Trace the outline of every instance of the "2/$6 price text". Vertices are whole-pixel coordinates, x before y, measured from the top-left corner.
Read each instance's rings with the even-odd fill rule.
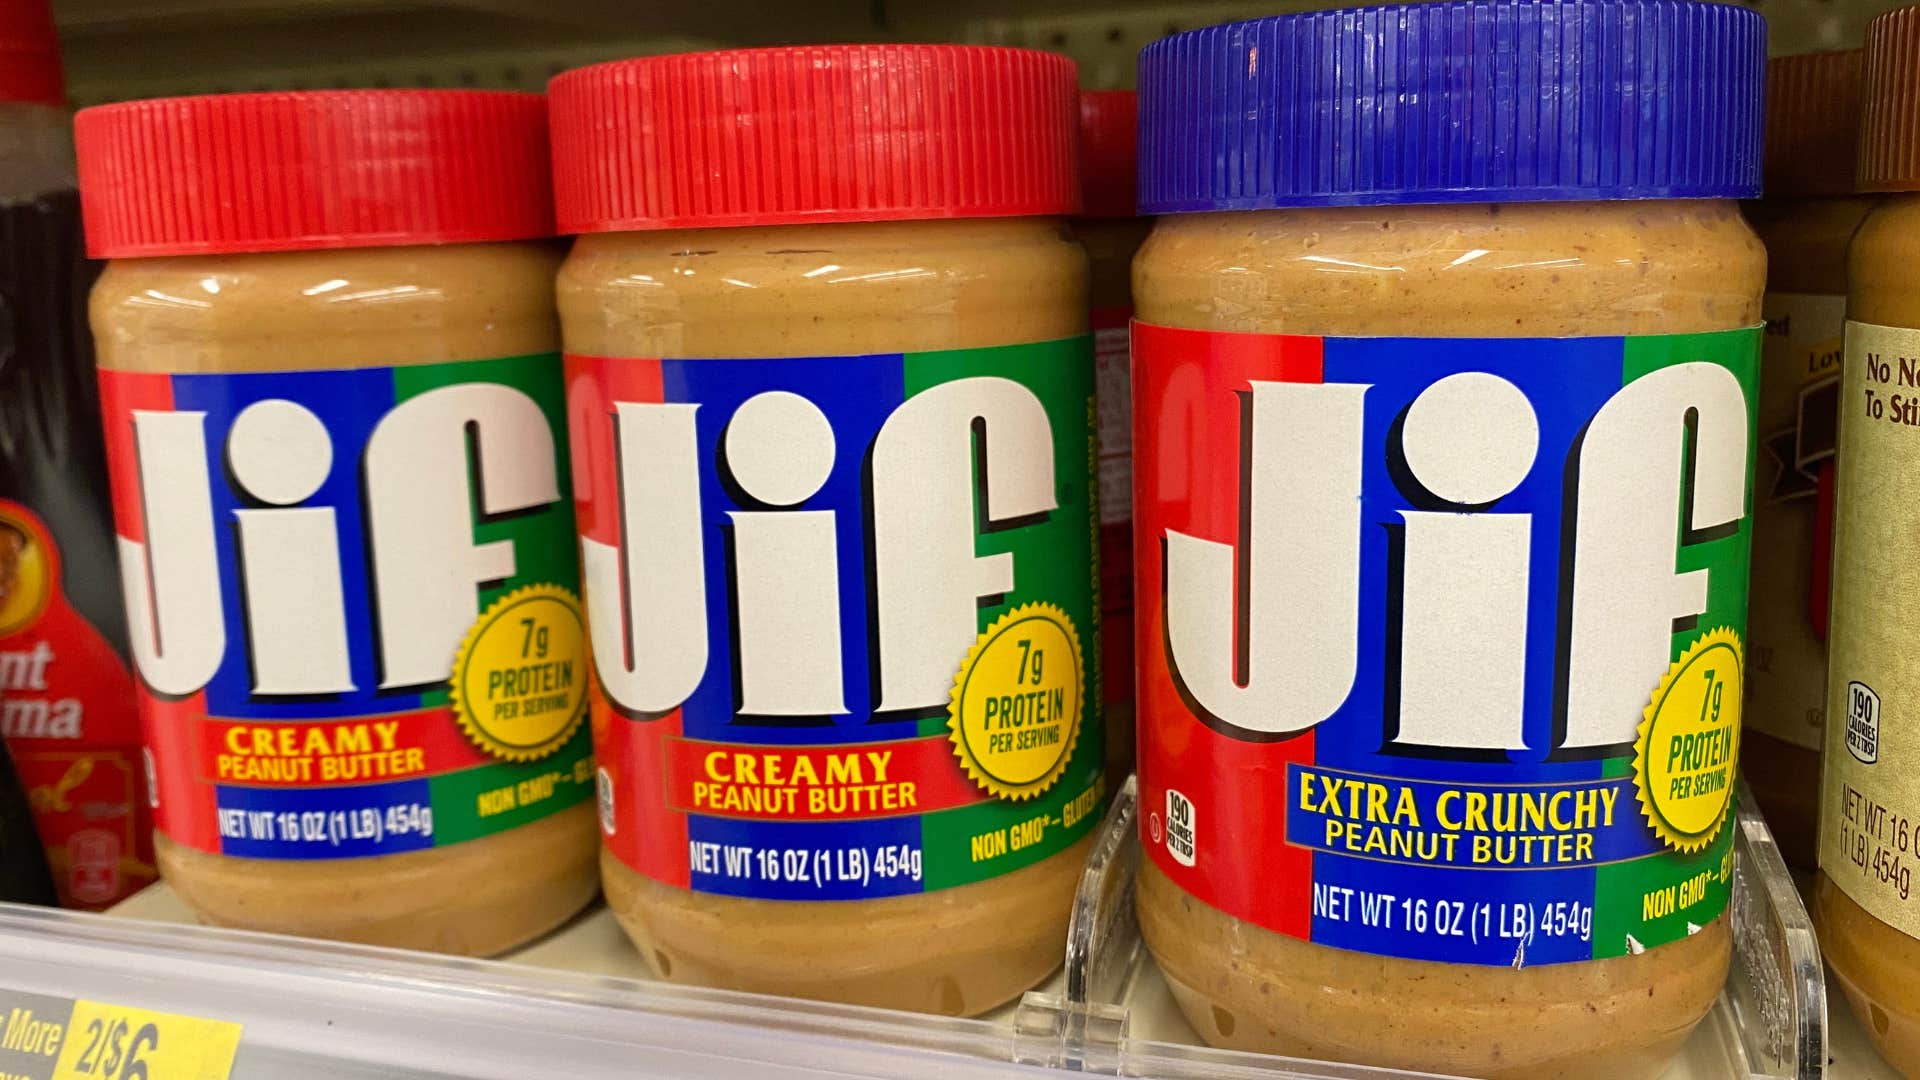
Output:
[[[136,1025],[124,1017],[96,1017],[90,1018],[81,1034],[84,1044],[70,1071],[72,1075],[101,1078],[105,1080],[148,1080],[151,1055],[160,1049],[161,1037],[158,1025],[150,1020]],[[164,1076],[155,1076],[151,1080],[170,1080]]]
[[[228,1076],[241,1034],[239,1024],[84,1000],[72,1001],[35,997],[8,1005],[0,1016],[0,1059],[11,1066],[0,1073],[3,1080],[221,1080]]]

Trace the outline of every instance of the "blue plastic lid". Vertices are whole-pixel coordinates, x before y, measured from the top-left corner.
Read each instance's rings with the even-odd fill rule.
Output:
[[[1455,0],[1317,12],[1253,20],[1178,34],[1149,46],[1140,57],[1140,211],[1144,214],[1308,206],[1668,198],[1747,198],[1759,195],[1766,46],[1764,18],[1744,7],[1684,0]]]

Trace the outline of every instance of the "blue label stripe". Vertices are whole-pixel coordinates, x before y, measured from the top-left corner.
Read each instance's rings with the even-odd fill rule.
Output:
[[[1570,339],[1481,339],[1325,338],[1323,381],[1366,385],[1364,447],[1387,447],[1395,424],[1418,395],[1440,377],[1460,371],[1484,371],[1513,382],[1525,395],[1538,417],[1540,443],[1534,468],[1511,494],[1499,500],[1492,512],[1532,514],[1532,551],[1524,738],[1527,749],[1487,761],[1447,760],[1391,752],[1385,726],[1390,652],[1386,620],[1362,619],[1354,691],[1338,711],[1316,729],[1316,764],[1349,773],[1399,776],[1432,795],[1440,785],[1489,789],[1512,782],[1590,784],[1603,780],[1603,763],[1596,760],[1547,760],[1552,747],[1559,592],[1564,465],[1587,421],[1621,388],[1624,338]],[[1587,864],[1517,873],[1465,873],[1443,866],[1403,865],[1320,851],[1313,856],[1316,886],[1441,903],[1594,901],[1595,871]],[[1505,954],[1505,939],[1479,941],[1470,926],[1459,936],[1436,931],[1430,911],[1424,933],[1408,925],[1407,912],[1372,922],[1349,911],[1336,918],[1316,907],[1311,940],[1338,947],[1442,961],[1485,962],[1490,951]],[[1360,596],[1361,611],[1389,611],[1390,538],[1414,506],[1384,468],[1364,470]],[[1614,828],[1595,844],[1607,851],[1648,850],[1651,843],[1629,792],[1617,805]],[[1576,938],[1536,938],[1528,946],[1530,963],[1590,958],[1591,944]],[[1324,833],[1324,822],[1299,821],[1303,831]],[[1296,828],[1296,797],[1289,800],[1289,830]]]
[[[225,623],[229,637],[225,658],[205,691],[209,715],[239,719],[328,719],[408,711],[422,707],[420,692],[394,693],[379,691],[372,589],[357,455],[378,423],[395,404],[391,369],[371,369],[220,375],[180,375],[173,378],[176,412],[203,412],[215,519]],[[255,698],[245,639],[247,629],[233,512],[258,506],[234,489],[225,460],[225,442],[235,418],[248,406],[265,398],[295,401],[318,416],[333,439],[334,459],[327,478],[308,504],[331,507],[335,515],[350,661],[356,689],[350,693],[314,698]]]
[[[339,789],[252,788],[216,786],[223,854],[256,858],[297,859],[361,857],[420,850],[434,846],[432,835],[420,832],[393,835],[387,831],[390,809],[431,808],[429,782],[420,779],[363,787]],[[287,814],[295,819],[289,828]]]

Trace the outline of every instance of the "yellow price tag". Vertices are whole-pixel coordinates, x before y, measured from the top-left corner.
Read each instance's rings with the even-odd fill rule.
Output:
[[[52,1080],[228,1080],[241,1035],[240,1024],[81,1000],[74,1003],[72,1015],[52,1075]]]

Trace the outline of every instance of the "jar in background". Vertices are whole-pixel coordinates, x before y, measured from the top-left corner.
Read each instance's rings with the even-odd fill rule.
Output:
[[[1742,748],[1741,768],[1788,862],[1808,869],[1816,865],[1819,757],[1826,702],[1826,643],[1834,453],[1845,307],[1846,244],[1874,201],[1854,192],[1853,163],[1859,128],[1861,53],[1856,50],[1773,58],[1769,63],[1763,200],[1747,205],[1747,215],[1769,253],[1753,511],[1747,686],[1748,733]]]
[[[590,739],[584,723],[586,663],[565,439],[543,99],[533,94],[357,90],[166,99],[84,109],[76,120],[84,214],[91,253],[111,260],[91,297],[122,578],[154,778],[160,871],[177,894],[207,923],[456,953],[496,954],[557,926],[595,895]]]
[[[1134,383],[1142,931],[1188,1020],[1213,1045],[1488,1078],[1654,1076],[1720,995],[1730,959],[1729,900],[1763,252],[1733,200],[1758,192],[1765,29],[1755,12],[1707,2],[1459,2],[1288,15],[1175,35],[1141,57],[1141,211],[1162,215],[1135,263]],[[1611,80],[1625,40],[1638,41],[1636,80]],[[1362,58],[1315,70],[1270,61],[1303,54]],[[1506,118],[1462,129],[1459,116]],[[1643,159],[1647,145],[1686,150]]]
[[[1839,415],[1838,480],[1834,497],[1830,660],[1820,816],[1820,869],[1814,912],[1824,957],[1870,1037],[1890,1063],[1905,1075],[1920,1075],[1920,901],[1912,881],[1920,815],[1920,666],[1915,663],[1912,626],[1920,577],[1913,560],[1913,539],[1920,528],[1920,417],[1920,285],[1912,271],[1920,251],[1920,98],[1916,98],[1916,62],[1920,60],[1920,7],[1905,7],[1875,18],[1867,32],[1858,180],[1861,191],[1884,195],[1855,232],[1848,259],[1849,286]]]
[[[1091,325],[1094,341],[1099,422],[1100,597],[1103,644],[1103,703],[1107,736],[1108,782],[1116,788],[1132,770],[1134,754],[1132,579],[1132,443],[1129,362],[1129,325],[1132,317],[1131,268],[1134,255],[1147,236],[1152,222],[1136,215],[1137,94],[1132,91],[1083,91],[1080,95],[1080,164],[1084,197],[1082,211],[1073,221],[1074,233],[1087,251],[1091,278]]]
[[[1013,998],[1056,967],[1083,855],[1104,801],[1094,440],[1096,423],[1085,257],[1064,221],[1078,206],[1074,66],[1063,57],[1016,49],[878,45],[751,50],[639,59],[563,73],[551,86],[559,221],[581,235],[559,278],[580,531],[596,679],[593,708],[608,902],[655,972],[676,981],[950,1014],[975,1014]]]

